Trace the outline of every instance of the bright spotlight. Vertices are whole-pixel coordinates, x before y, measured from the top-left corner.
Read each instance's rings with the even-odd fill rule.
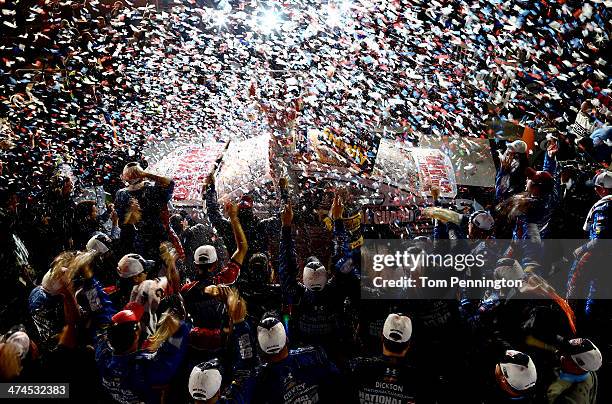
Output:
[[[214,16],[214,24],[218,27],[223,27],[226,25],[227,21],[227,14],[226,14],[222,11],[217,11]]]
[[[258,23],[260,31],[265,34],[270,34],[274,30],[280,25],[280,20],[278,15],[273,9],[269,9],[264,11],[263,15],[259,17]]]
[[[331,6],[328,6],[327,15],[327,21],[326,21],[329,26],[334,27],[338,26],[340,24],[341,16],[340,11],[337,7],[333,6],[329,5]]]
[[[342,12],[346,12],[350,10],[352,6],[352,5],[351,1],[347,0],[343,1],[342,1],[340,5],[340,8]]]

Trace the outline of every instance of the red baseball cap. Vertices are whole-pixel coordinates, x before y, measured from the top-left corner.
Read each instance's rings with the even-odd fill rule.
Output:
[[[548,186],[552,187],[554,180],[553,176],[547,171],[537,171],[530,167],[526,171],[527,177],[536,185]]]
[[[142,317],[144,313],[144,306],[136,302],[129,302],[124,308],[124,309],[112,316],[111,320],[116,324],[120,324],[130,322],[139,322]]]
[[[239,203],[239,209],[249,209],[253,208],[253,200],[250,196],[246,195],[243,195]]]

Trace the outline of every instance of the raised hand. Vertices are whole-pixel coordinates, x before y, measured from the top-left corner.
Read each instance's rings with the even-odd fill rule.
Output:
[[[293,214],[292,207],[290,203],[286,204],[282,212],[281,213],[281,220],[283,227],[290,227],[292,223],[293,219]]]

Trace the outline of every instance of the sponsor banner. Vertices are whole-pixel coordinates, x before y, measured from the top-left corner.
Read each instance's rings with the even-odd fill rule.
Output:
[[[309,130],[307,136],[309,145],[315,155],[318,162],[325,164],[341,167],[352,167],[362,171],[368,172],[372,170],[376,157],[380,137],[375,134],[359,136],[349,136],[345,138],[340,134],[335,133],[331,130],[327,128],[321,131],[314,129]],[[351,144],[346,140],[350,138]]]
[[[457,194],[457,185],[455,177],[455,171],[449,157],[439,150],[430,148],[415,148],[403,142],[381,139],[373,174],[383,181],[399,188],[417,195],[424,196],[431,195],[431,187],[439,187],[441,197],[454,198]]]
[[[444,136],[437,137],[429,136],[421,136],[419,143],[422,147],[438,149],[450,158],[454,170],[456,183],[457,185],[482,187],[494,187],[496,172],[488,139]]]
[[[231,142],[225,153],[216,177],[216,188],[220,199],[225,200],[229,198],[234,200],[242,195],[262,187],[273,180],[270,171],[269,149],[270,141],[270,136],[266,134],[257,136],[241,141],[235,142]]]
[[[221,157],[227,143],[212,142],[204,144],[186,144],[177,146],[151,166],[150,171],[160,175],[175,179],[175,187],[173,197],[174,202],[190,202],[202,200],[201,191],[203,183],[208,174],[214,170],[216,161]]]
[[[562,299],[612,299],[612,289],[606,287],[612,280],[609,263],[612,258],[612,240],[600,240],[595,245],[587,244],[588,240],[450,240],[423,241],[407,240],[380,240],[366,239],[361,249],[361,296],[365,299],[503,299],[552,299],[558,301]]]

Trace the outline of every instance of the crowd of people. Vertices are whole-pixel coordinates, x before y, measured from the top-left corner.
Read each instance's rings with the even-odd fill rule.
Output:
[[[610,31],[608,2],[477,1],[358,1],[326,4],[321,11],[300,0],[263,7],[257,2],[206,2],[177,0],[160,8],[105,1],[0,0],[0,228],[0,280],[6,288],[0,296],[0,382],[68,383],[71,402],[130,403],[218,402],[507,403],[606,403],[612,396],[606,381],[611,377],[612,333],[606,267],[612,200],[610,89],[605,57]],[[481,207],[458,205],[431,186],[418,210],[422,232],[417,235],[403,222],[375,228],[363,224],[358,200],[339,185],[331,195],[316,195],[319,178],[301,178],[309,190],[280,174],[287,168],[274,167],[276,196],[257,201],[256,191],[231,202],[218,195],[213,173],[202,186],[203,206],[183,211],[172,204],[175,181],[148,171],[142,148],[164,140],[215,141],[273,131],[272,142],[286,143],[308,128],[327,128],[342,145],[372,158],[381,135],[413,142],[420,136],[474,136],[491,138],[491,152],[497,170],[494,190],[478,189]],[[522,280],[524,287],[481,290],[478,298],[451,287],[442,298],[428,298],[400,289],[396,299],[361,299],[372,270],[361,265],[364,239],[408,239],[414,254],[438,248],[437,240],[469,240],[487,252],[486,269],[464,271],[465,277]],[[499,121],[551,130],[540,144],[507,138]],[[579,239],[576,250],[560,252],[552,267],[548,239]],[[102,186],[106,202],[76,196],[79,188]],[[496,250],[494,240],[511,240],[524,248]],[[386,127],[402,128],[398,136],[377,130]],[[257,204],[269,206],[269,215],[254,211]],[[246,173],[236,173],[236,183],[247,182]],[[304,158],[308,143],[295,145]],[[470,163],[458,158],[457,171]],[[309,233],[327,236],[314,241]]]
[[[509,402],[588,403],[605,402],[608,393],[599,376],[608,374],[606,361],[610,351],[609,306],[600,291],[608,287],[599,260],[609,255],[612,172],[601,168],[589,184],[578,184],[576,169],[568,169],[567,149],[584,157],[565,134],[549,135],[541,144],[545,154],[543,167],[532,167],[525,141],[514,140],[500,153],[493,204],[484,210],[458,209],[434,187],[428,206],[421,206],[422,216],[433,221],[433,233],[415,238],[424,251],[432,241],[465,239],[485,242],[505,237],[532,242],[520,252],[489,249],[484,275],[497,279],[522,279],[525,286],[485,291],[480,299],[462,296],[460,291],[445,299],[411,299],[409,293],[396,299],[362,300],[359,295],[370,269],[361,267],[361,242],[351,242],[358,231],[366,238],[378,237],[365,227],[348,225],[350,194],[338,189],[320,226],[331,230],[331,257],[297,254],[296,237],[314,224],[293,218],[304,214],[298,194],[286,178],[279,180],[273,216],[261,218],[253,212],[254,198],[246,193],[237,202],[225,201],[222,212],[213,173],[204,182],[205,220],[195,223],[194,214],[172,208],[173,180],[145,171],[137,161],[126,164],[120,177],[124,184],[102,213],[94,200],[75,201],[71,178],[58,173],[38,214],[20,216],[20,199],[12,198],[2,208],[2,278],[11,288],[2,294],[0,364],[2,381],[69,382],[71,399],[126,403],[147,402],[439,402],[494,403]],[[548,238],[562,238],[571,231],[585,240],[567,263],[567,288],[558,291],[549,284],[542,251]],[[589,204],[571,202],[589,200]]]

